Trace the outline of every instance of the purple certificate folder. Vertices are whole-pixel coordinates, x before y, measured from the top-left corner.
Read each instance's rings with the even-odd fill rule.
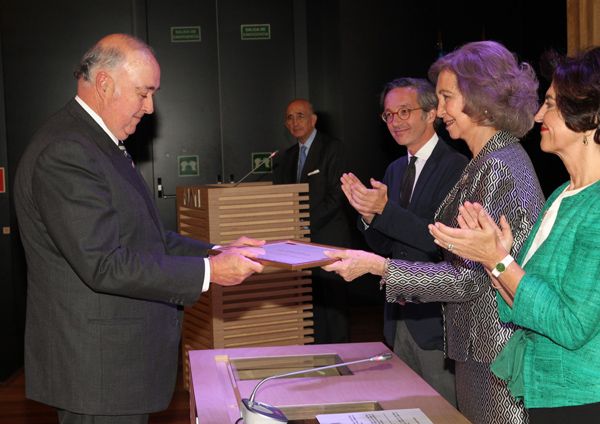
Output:
[[[265,254],[253,259],[254,260],[268,266],[292,271],[315,267],[319,267],[330,264],[338,260],[338,259],[328,257],[322,252],[329,251],[341,250],[337,247],[312,243],[303,241],[291,240],[268,241],[263,247]],[[211,254],[218,254],[222,251],[213,249],[208,252]]]
[[[339,250],[339,248],[331,246],[316,244],[308,242],[289,240],[282,240],[267,242],[263,247],[266,253],[256,259],[265,265],[291,270],[297,270],[327,265],[337,261],[337,259],[328,257],[322,252]]]

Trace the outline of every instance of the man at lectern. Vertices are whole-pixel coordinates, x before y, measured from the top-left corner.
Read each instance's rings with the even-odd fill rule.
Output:
[[[160,68],[149,46],[129,35],[113,34],[103,38],[84,55],[76,71],[77,96],[44,124],[34,137],[21,160],[15,180],[15,204],[28,266],[28,283],[25,346],[26,397],[57,407],[60,423],[132,424],[147,423],[149,413],[168,407],[175,386],[183,304],[193,304],[212,282],[221,285],[238,284],[252,273],[262,271],[262,266],[251,259],[259,249],[233,248],[217,256],[206,258],[210,244],[184,237],[164,230],[150,192],[122,142],[133,133],[144,115],[153,113],[153,98],[160,85]],[[260,246],[263,242],[243,238],[234,244]]]
[[[274,158],[273,179],[274,184],[309,183],[310,223],[310,237],[312,242],[340,246],[350,246],[349,222],[345,212],[346,205],[340,182],[340,178],[344,169],[343,152],[341,142],[316,129],[317,116],[310,102],[304,99],[295,99],[287,105],[284,124],[296,142]],[[313,271],[313,306],[315,339],[315,343],[340,343],[349,341],[349,329],[347,313],[348,303],[348,284],[335,275],[316,267]]]

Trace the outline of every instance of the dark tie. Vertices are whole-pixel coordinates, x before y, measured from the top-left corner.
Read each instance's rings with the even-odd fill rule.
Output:
[[[305,145],[302,145],[300,148],[299,158],[297,172],[297,182],[300,182],[300,180],[302,172],[307,155],[306,151],[307,149]]]
[[[127,151],[125,146],[123,142],[119,140],[118,142],[118,146],[119,148],[127,159],[130,161],[131,165],[131,166],[135,168],[135,165],[131,156]]]
[[[402,207],[406,208],[409,204],[412,192],[415,179],[416,171],[415,164],[417,157],[415,156],[411,156],[408,166],[404,174],[401,187],[400,204]]]

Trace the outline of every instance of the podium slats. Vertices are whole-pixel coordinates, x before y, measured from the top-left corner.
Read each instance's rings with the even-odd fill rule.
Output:
[[[202,295],[196,304],[185,308],[182,337],[182,350],[184,362],[184,381],[187,387],[189,368],[187,351],[191,350],[254,346],[299,345],[313,342],[312,297],[311,272],[306,270],[300,271],[288,271],[266,266],[264,273],[253,275],[240,285],[223,287],[212,283],[210,290]],[[232,184],[220,184],[177,187],[177,223],[180,234],[218,244],[228,244],[243,235],[259,239],[271,240],[292,239],[309,241],[308,184],[272,185],[268,183],[249,183],[236,186]]]

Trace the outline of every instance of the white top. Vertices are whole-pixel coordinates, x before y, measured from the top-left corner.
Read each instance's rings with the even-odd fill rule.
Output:
[[[547,238],[551,231],[556,220],[557,214],[563,199],[575,195],[589,186],[590,184],[578,189],[572,190],[568,190],[568,185],[565,189],[554,201],[544,214],[540,225],[533,241],[525,257],[521,266],[525,266],[525,265]]]

